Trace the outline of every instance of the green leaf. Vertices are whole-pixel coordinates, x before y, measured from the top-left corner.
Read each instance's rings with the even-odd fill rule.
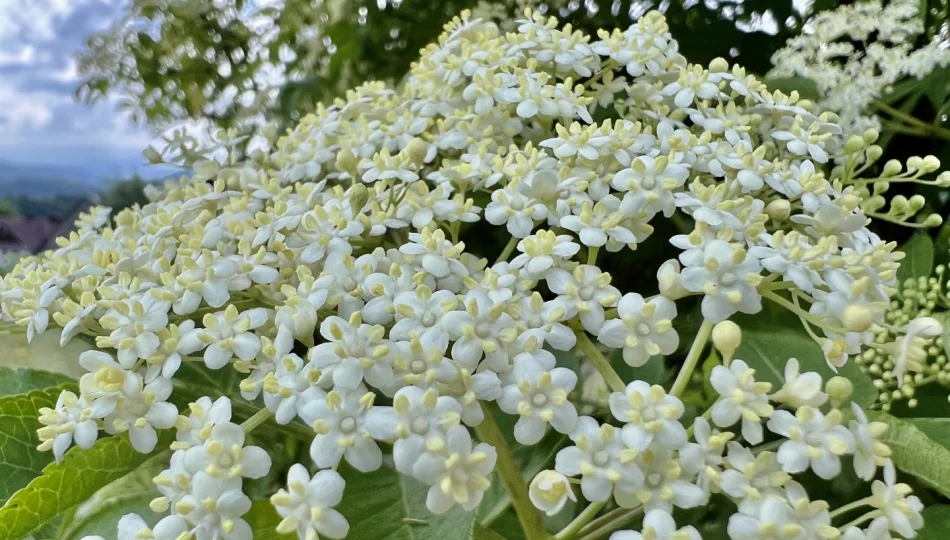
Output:
[[[924,527],[918,533],[917,540],[945,540],[950,537],[950,506],[946,505],[937,505],[925,508],[922,513],[924,520]]]
[[[913,423],[892,416],[884,412],[868,411],[869,420],[883,422],[889,426],[881,440],[891,448],[892,453],[891,457],[896,467],[902,471],[914,476],[922,482],[945,496],[950,496],[950,450],[930,438]]]
[[[404,476],[385,466],[372,473],[361,473],[347,466],[339,470],[347,481],[343,499],[337,508],[348,520],[350,527],[349,540],[471,540],[476,512],[469,512],[457,506],[441,516],[433,514],[424,506],[429,487],[412,478]]]
[[[68,383],[73,382],[71,378],[61,374],[41,370],[25,369],[17,369],[0,366],[0,396],[6,396],[25,393],[37,389],[43,389]]]
[[[933,240],[926,233],[915,233],[899,250],[905,252],[905,256],[897,272],[898,283],[910,278],[928,277],[933,270],[934,250]]]
[[[145,492],[126,497],[116,498],[102,503],[86,516],[76,517],[69,527],[70,531],[67,539],[72,540],[80,540],[87,536],[97,535],[109,540],[115,540],[117,536],[118,521],[126,514],[135,513],[142,517],[150,526],[154,526],[164,515],[152,511],[148,504],[159,494]]]
[[[950,418],[904,418],[903,420],[914,425],[935,442],[947,448],[950,448]]]
[[[820,98],[820,94],[816,82],[809,78],[801,76],[790,76],[792,77],[767,78],[763,81],[766,85],[769,91],[779,90],[786,94],[790,94],[793,91],[797,91],[802,98],[816,100]]]
[[[120,478],[143,463],[150,456],[134,450],[126,434],[99,439],[94,446],[88,449],[75,447],[67,452],[62,463],[52,463],[43,469],[42,474],[12,496],[0,510],[0,540],[18,540],[39,529],[62,513],[85,501],[101,488]],[[156,448],[165,448],[172,432],[166,432],[160,439]]]
[[[766,300],[763,311],[754,315],[737,314],[732,320],[742,328],[742,341],[734,357],[743,360],[756,371],[756,380],[772,382],[774,392],[784,383],[784,369],[788,359],[797,357],[801,372],[817,372],[826,380],[836,374],[828,367],[821,348],[807,333],[796,316],[783,308]],[[879,394],[871,380],[852,360],[837,370],[837,374],[847,378],[854,384],[853,400],[864,408],[873,403]]]
[[[296,534],[280,534],[275,530],[281,520],[274,507],[268,500],[259,500],[253,502],[250,511],[243,516],[250,526],[253,532],[253,538],[256,540],[288,540],[296,537]]]
[[[52,452],[40,452],[36,448],[40,442],[36,432],[40,425],[38,418],[40,408],[54,406],[63,388],[56,387],[0,398],[0,476],[3,480],[0,484],[0,504],[4,503],[19,489],[25,486],[42,472],[43,468],[53,460]]]
[[[485,527],[479,524],[475,524],[473,531],[472,540],[505,540],[505,538],[493,530]]]

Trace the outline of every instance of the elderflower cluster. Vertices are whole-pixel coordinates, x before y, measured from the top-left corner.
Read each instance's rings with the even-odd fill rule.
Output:
[[[754,372],[741,358],[713,369],[710,382],[720,396],[707,414],[696,419],[692,428],[692,442],[680,420],[684,410],[682,402],[659,387],[636,381],[610,396],[611,420],[620,423],[622,428],[584,416],[571,436],[574,445],[558,451],[554,470],[542,471],[531,484],[530,497],[539,508],[553,514],[573,495],[568,477],[578,477],[583,498],[598,504],[612,499],[621,509],[642,509],[645,513],[641,531],[617,531],[611,540],[637,540],[658,538],[701,539],[700,533],[693,526],[677,527],[671,514],[674,508],[691,508],[706,504],[712,494],[720,494],[734,502],[738,510],[728,519],[728,535],[734,539],[785,539],[890,538],[891,531],[910,539],[922,525],[921,503],[904,484],[897,484],[888,446],[880,442],[887,424],[870,421],[857,403],[841,408],[850,398],[850,387],[838,376],[824,383],[817,372],[800,373],[797,359],[788,360],[783,386],[774,390],[769,383],[756,381]],[[882,467],[884,480],[873,480],[870,495],[852,507],[866,507],[866,515],[841,528],[833,526],[828,502],[812,498],[794,476],[809,471],[827,481],[841,474],[844,456],[851,456],[855,475],[869,482]],[[772,445],[776,451],[749,448],[763,440],[763,426],[778,438]]]
[[[822,11],[810,19],[802,34],[792,38],[771,59],[774,68],[769,75],[776,77],[802,76],[816,82],[820,96],[819,104],[822,109],[837,112],[846,131],[859,133],[869,127],[880,129],[880,120],[869,114],[875,101],[883,97],[894,83],[905,77],[923,78],[935,70],[946,68],[950,61],[950,53],[940,35],[928,41],[920,11],[921,4],[914,0],[897,0],[888,2],[872,1],[840,5],[835,10]]]
[[[488,424],[494,407],[516,418],[512,435],[519,444],[533,445],[553,429],[577,444],[558,455],[558,471],[579,476],[586,499],[647,507],[652,537],[670,528],[669,510],[700,505],[713,491],[729,489],[740,507],[730,524],[733,538],[766,538],[777,519],[809,538],[810,530],[830,535],[825,510],[782,475],[811,469],[824,478],[835,477],[843,454],[868,456],[863,476],[873,476],[881,450],[868,427],[859,442],[837,409],[825,412],[813,377],[789,363],[788,377],[813,390],[806,404],[797,389],[773,397],[741,359],[713,371],[712,384],[722,395],[710,418],[721,429],[740,423],[743,444],[697,420],[690,443],[679,393],[637,381],[620,381],[599,349],[614,349],[630,367],[677,351],[681,340],[675,324],[685,302],[699,303],[706,330],[738,313],[756,314],[767,301],[794,312],[834,368],[869,348],[900,348],[902,341],[879,342],[901,254],[867,228],[873,215],[862,208],[860,173],[881,157],[875,132],[846,139],[835,115],[775,91],[720,58],[705,67],[685,61],[660,12],[650,12],[625,31],[599,32],[597,39],[531,11],[509,34],[464,12],[427,48],[399,88],[369,82],[312,115],[247,161],[230,156],[194,162],[192,177],[151,192],[153,203],[111,214],[97,207],[51,253],[24,259],[0,284],[2,320],[20,326],[29,338],[56,327],[64,344],[80,335],[102,350],[83,354],[79,395],[64,393],[54,409],[42,411],[41,445],[61,461],[70,445],[89,447],[99,432],[128,433],[143,453],[156,446],[156,430],[179,428],[169,469],[156,480],[164,495],[154,505],[171,510],[166,527],[140,533],[158,538],[248,539],[241,479],[262,476],[271,464],[244,437],[262,422],[306,424],[313,431],[309,463],[290,468],[285,488],[271,498],[282,520],[277,529],[305,539],[344,536],[349,526],[334,507],[346,493],[344,477],[334,472],[343,461],[362,474],[388,466],[429,486],[425,504],[434,513],[478,507],[500,455]],[[669,239],[680,255],[662,265],[657,278],[660,294],[619,290],[597,260],[634,249],[653,234],[653,221],[676,217],[693,229]],[[557,360],[561,351],[581,351],[611,384],[610,410],[618,426],[579,415],[572,399],[579,375]],[[167,399],[197,371],[237,370],[242,380],[231,396],[199,399],[183,417]],[[555,477],[541,479],[535,501],[553,511],[569,486]],[[880,486],[882,511],[915,509],[891,478]],[[477,237],[493,227],[510,240],[492,264]],[[751,455],[767,429],[788,440],[774,457]],[[231,424],[227,398],[261,409],[241,426]],[[901,531],[903,521],[889,516],[884,526]]]

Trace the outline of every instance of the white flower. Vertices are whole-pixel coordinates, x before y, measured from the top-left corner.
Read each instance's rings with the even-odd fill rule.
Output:
[[[317,389],[314,397],[301,407],[300,415],[303,420],[312,426],[316,434],[310,448],[311,457],[319,468],[328,468],[337,465],[344,456],[348,463],[361,472],[370,472],[379,468],[382,462],[382,453],[367,428],[367,412],[372,406],[374,394],[367,392],[362,386],[355,389],[344,389],[329,392],[324,395]]]
[[[680,462],[685,471],[697,476],[697,484],[706,491],[718,490],[724,462],[723,452],[727,443],[734,435],[728,432],[721,433],[717,430],[712,430],[706,418],[699,416],[694,421],[693,426],[695,443],[689,443],[680,450]]]
[[[320,371],[311,363],[306,363],[297,355],[285,349],[284,354],[277,359],[274,371],[267,373],[262,382],[265,406],[271,411],[275,413],[275,421],[280,424],[288,424],[297,414],[297,406],[301,393],[316,385],[320,376]],[[292,341],[290,330],[285,327],[279,327],[276,342],[285,341]]]
[[[194,527],[193,532],[198,539],[225,538],[229,540],[250,540],[254,537],[251,528],[241,516],[251,509],[251,501],[241,490],[241,480],[223,475],[216,477],[201,471],[194,475],[191,484],[191,492],[183,497],[176,505],[176,510]]]
[[[852,434],[841,423],[841,412],[835,409],[825,415],[813,407],[803,406],[798,409],[795,415],[783,410],[775,411],[767,425],[771,431],[789,438],[779,446],[777,457],[785,472],[794,473],[801,472],[811,467],[818,476],[825,479],[830,479],[838,475],[841,470],[840,456],[854,453],[855,443]]]
[[[710,383],[720,396],[711,409],[711,417],[714,423],[720,427],[729,427],[742,419],[742,435],[751,444],[760,444],[763,439],[761,420],[771,415],[774,409],[769,404],[767,394],[771,387],[771,383],[754,381],[754,371],[743,360],[732,360],[730,367],[718,366],[714,367],[710,377]]]
[[[759,261],[754,257],[747,256],[747,252],[738,245],[721,240],[712,240],[705,244],[701,252],[693,254],[688,252],[681,255],[680,259],[686,266],[681,274],[684,287],[691,292],[700,292],[705,295],[702,302],[702,311],[704,318],[714,323],[721,322],[737,311],[752,314],[762,311],[761,297],[755,288],[761,281]]]
[[[190,529],[187,523],[181,516],[175,515],[166,516],[157,523],[154,528],[150,528],[142,517],[134,513],[125,515],[118,521],[118,540],[137,540],[153,538],[157,540],[175,540],[185,533]],[[101,537],[83,537],[87,538],[103,538]]]
[[[96,420],[105,417],[115,405],[109,401],[101,401],[90,403],[77,397],[74,392],[63,390],[58,398],[54,408],[43,407],[39,411],[39,421],[43,426],[38,431],[39,438],[42,442],[39,446],[40,451],[52,450],[57,463],[62,462],[63,456],[73,442],[79,447],[87,449],[91,447],[97,439],[99,427]]]
[[[445,446],[436,453],[429,451],[419,457],[413,467],[413,475],[421,481],[431,486],[427,494],[426,505],[429,510],[437,514],[445,513],[453,506],[457,504],[467,511],[473,511],[480,503],[486,490],[490,487],[490,477],[496,461],[497,455],[494,447],[485,443],[478,443],[473,448],[470,434],[464,426],[457,426],[447,431]]]
[[[267,452],[258,446],[245,446],[245,433],[243,427],[230,422],[220,422],[211,429],[209,436],[202,445],[193,446],[185,451],[184,466],[192,474],[202,471],[214,477],[225,476],[229,478],[261,478],[271,469],[271,459]]]
[[[565,318],[571,318],[578,315],[586,331],[596,336],[603,326],[605,319],[604,308],[616,305],[621,296],[618,289],[610,285],[611,276],[592,265],[577,265],[572,272],[558,268],[552,269],[546,273],[545,278],[548,286],[552,292],[559,295],[556,300],[566,309]]]
[[[349,525],[344,516],[333,508],[342,500],[345,482],[341,475],[334,470],[321,470],[311,477],[303,465],[296,463],[290,467],[287,477],[287,490],[281,489],[269,499],[282,519],[276,529],[278,533],[288,534],[295,531],[299,540],[310,540],[320,537],[343,539],[349,533]]]
[[[659,384],[651,386],[643,381],[633,381],[627,385],[624,393],[614,392],[609,396],[609,408],[614,417],[626,423],[622,429],[622,439],[627,446],[639,451],[644,451],[655,441],[664,448],[675,450],[683,447],[687,442],[687,431],[679,421],[684,411],[683,403],[676,397],[667,394]]]
[[[409,233],[409,242],[399,247],[399,251],[408,256],[418,258],[422,267],[428,272],[437,278],[445,278],[453,276],[465,277],[469,275],[468,269],[458,259],[464,248],[462,243],[454,244],[445,238],[445,232],[441,229],[435,229],[431,227],[423,229],[420,233]]]
[[[263,308],[255,308],[239,313],[235,305],[231,304],[224,311],[205,315],[202,320],[204,327],[199,333],[199,339],[208,346],[204,353],[205,364],[211,369],[219,369],[225,366],[236,356],[241,360],[248,361],[253,360],[261,348],[260,338],[252,331],[264,325],[268,319],[268,311]]]
[[[525,238],[530,235],[536,221],[541,221],[547,217],[547,208],[540,202],[524,195],[518,187],[518,181],[513,181],[504,188],[493,191],[491,196],[492,200],[485,209],[485,217],[488,222],[494,225],[506,225],[508,231],[514,238]]]
[[[319,383],[324,389],[331,385],[344,389],[358,388],[365,378],[367,383],[377,386],[384,386],[390,384],[393,372],[389,357],[391,347],[385,338],[385,328],[378,325],[361,324],[359,312],[355,312],[348,321],[336,316],[327,317],[320,325],[320,334],[327,341],[312,348],[309,353],[309,359],[322,373]]]
[[[577,375],[570,369],[545,365],[525,353],[515,357],[511,383],[504,387],[502,394],[498,401],[499,406],[505,413],[521,415],[514,427],[514,438],[522,444],[536,444],[543,436],[548,423],[559,433],[570,433],[576,425],[578,416],[574,405],[566,398],[574,388],[577,382]]]
[[[536,291],[529,297],[522,298],[518,305],[520,310],[517,314],[518,321],[529,330],[539,330],[543,333],[539,338],[542,342],[554,349],[562,351],[570,351],[576,344],[576,334],[566,325],[561,322],[567,320],[566,311],[562,303],[555,300],[544,301],[540,293]],[[519,340],[524,336],[526,332],[519,336]]]
[[[701,534],[693,527],[689,526],[677,529],[674,519],[668,511],[657,509],[648,511],[643,520],[642,532],[638,532],[626,530],[615,532],[610,536],[610,540],[702,540]]]
[[[783,540],[809,540],[805,530],[794,518],[792,509],[785,500],[777,496],[768,496],[761,504],[750,508],[748,513],[736,513],[730,517],[727,530],[730,538],[749,540],[773,540],[777,532],[781,532]]]
[[[569,235],[557,235],[551,231],[539,230],[534,234],[526,237],[518,242],[517,249],[521,254],[512,259],[510,264],[512,268],[523,268],[530,274],[539,275],[559,264],[563,259],[572,257],[579,251],[580,246],[573,242],[573,237]]]
[[[456,381],[460,375],[460,370],[453,360],[445,356],[448,345],[448,335],[437,328],[434,332],[423,333],[420,338],[415,335],[407,341],[397,341],[392,344],[392,360],[394,379],[391,386],[380,389],[387,395],[391,395],[397,390],[407,385],[412,385],[423,389],[434,388]]]
[[[577,426],[570,436],[576,445],[561,449],[556,456],[554,469],[568,476],[581,476],[581,489],[585,499],[594,502],[607,501],[613,492],[615,484],[621,491],[630,492],[637,491],[643,484],[643,476],[635,460],[638,454],[636,450],[627,448],[622,442],[619,428],[608,424],[599,425],[594,418],[583,416],[578,419]]]
[[[905,538],[912,538],[917,535],[915,531],[923,527],[924,522],[921,513],[923,506],[917,496],[909,496],[912,490],[906,483],[896,483],[896,472],[892,461],[888,460],[884,466],[884,481],[876,480],[871,485],[872,496],[871,494],[869,505],[881,511],[890,529],[898,533]]]
[[[159,347],[160,341],[155,332],[164,329],[168,323],[168,313],[171,303],[167,301],[159,300],[151,294],[145,294],[139,298],[117,303],[99,319],[99,323],[105,330],[110,330],[109,341],[116,348],[119,362],[123,367],[131,368],[137,359],[150,357]]]
[[[798,360],[790,357],[785,366],[785,381],[782,387],[769,397],[773,400],[793,408],[804,406],[819,407],[827,401],[828,396],[822,390],[822,378],[817,372],[800,373]]]
[[[660,213],[669,218],[675,210],[673,191],[682,187],[688,177],[689,171],[685,165],[673,163],[665,156],[654,157],[648,156],[640,156],[633,160],[629,167],[622,170],[612,177],[611,183],[614,188],[624,193],[622,207],[641,208],[650,215]]]
[[[549,516],[557,514],[565,505],[568,500],[577,501],[567,477],[560,473],[552,470],[543,470],[533,478],[529,486],[529,498],[536,508],[543,511]]]
[[[452,292],[445,290],[434,291],[425,285],[421,285],[413,291],[404,291],[399,293],[394,297],[393,304],[395,312],[395,323],[389,333],[391,339],[397,340],[408,340],[413,332],[422,333],[441,330],[442,316],[457,309],[458,300]]]
[[[930,317],[918,317],[907,323],[903,329],[905,334],[897,339],[894,345],[896,349],[891,353],[895,358],[894,363],[893,374],[900,388],[904,379],[903,375],[909,362],[920,363],[925,356],[923,346],[929,338],[937,337],[942,331],[942,326],[940,322]]]
[[[857,403],[851,402],[851,408],[855,418],[849,422],[849,429],[855,441],[855,451],[853,461],[854,468],[857,476],[867,481],[874,477],[879,466],[884,466],[891,452],[889,446],[879,441],[889,426],[882,422],[869,422],[865,413]]]
[[[728,449],[727,460],[729,467],[722,472],[721,479],[721,485],[722,491],[732,497],[740,499],[739,507],[741,512],[756,507],[769,495],[782,496],[784,487],[791,479],[790,475],[784,472],[777,460],[774,452],[764,451],[755,454],[749,449],[736,442],[730,442],[726,444]]]
[[[459,424],[462,410],[461,405],[453,398],[444,396],[440,397],[434,387],[426,390],[411,385],[396,392],[392,407],[373,407],[366,413],[366,431],[378,440],[395,440],[393,447],[393,456],[397,471],[411,475],[413,465],[418,457],[430,447],[444,445],[444,438],[447,430]]]
[[[574,208],[574,215],[565,216],[560,219],[561,226],[577,233],[582,244],[591,247],[597,247],[606,246],[608,251],[615,252],[626,246],[634,246],[638,240],[634,232],[626,227],[624,212],[620,212],[621,202],[612,195],[607,195],[595,204],[586,201],[581,204],[580,208]]]
[[[628,293],[621,298],[617,306],[618,318],[606,321],[597,335],[599,341],[605,345],[615,348],[622,348],[624,361],[632,367],[643,366],[653,355],[668,355],[676,351],[679,343],[679,336],[672,326],[672,320],[677,314],[674,302],[661,296],[645,301],[641,295],[634,293]]]
[[[443,316],[442,326],[448,333],[451,339],[456,340],[451,349],[452,359],[461,366],[472,370],[484,356],[488,365],[504,367],[508,362],[505,346],[516,339],[514,319],[507,313],[507,303],[492,301],[486,294],[479,291],[470,291],[463,302],[464,310],[447,313]]]
[[[615,490],[615,499],[621,507],[632,508],[641,503],[647,512],[654,509],[659,509],[671,512],[674,506],[682,508],[692,508],[705,503],[710,494],[688,480],[673,451],[654,445],[641,453],[637,460],[643,474],[644,480],[643,486],[634,491],[628,491],[618,486]]]
[[[231,404],[230,399],[224,396],[220,397],[213,402],[206,395],[190,404],[190,413],[188,417],[180,416],[176,422],[177,432],[176,441],[173,445],[173,449],[186,449],[192,446],[201,445],[211,436],[211,431],[215,425],[230,422],[231,418]]]

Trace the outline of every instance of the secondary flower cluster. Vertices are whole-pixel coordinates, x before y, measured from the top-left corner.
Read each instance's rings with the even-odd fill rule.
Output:
[[[693,349],[700,353],[712,327],[737,313],[758,313],[765,298],[795,313],[835,367],[869,347],[892,352],[905,365],[907,348],[874,340],[893,292],[900,253],[869,230],[855,176],[881,157],[874,130],[846,138],[832,113],[816,114],[809,104],[768,89],[740,68],[718,58],[707,68],[686,63],[659,12],[651,12],[625,31],[601,32],[597,40],[530,11],[512,34],[463,13],[423,55],[398,89],[371,82],[301,121],[299,126],[244,162],[230,151],[240,140],[221,140],[224,160],[192,163],[193,177],[152,193],[155,202],[116,214],[97,207],[50,254],[24,259],[0,284],[2,317],[24,328],[28,337],[60,326],[62,344],[82,334],[105,352],[85,353],[79,395],[64,393],[54,410],[43,411],[40,437],[60,461],[70,444],[91,446],[100,428],[110,434],[128,431],[137,450],[152,451],[158,430],[179,426],[179,438],[158,507],[171,509],[167,539],[184,530],[199,540],[250,538],[241,518],[248,506],[240,493],[241,479],[264,473],[242,461],[254,447],[243,447],[244,434],[270,414],[278,425],[300,420],[313,428],[313,477],[303,465],[290,469],[287,488],[273,497],[285,530],[305,538],[345,535],[348,525],[334,510],[345,480],[331,471],[343,461],[366,474],[384,465],[380,442],[391,443],[394,468],[430,486],[426,503],[431,512],[478,507],[497,459],[495,446],[473,440],[468,429],[490,421],[491,403],[517,417],[513,437],[521,444],[536,444],[549,429],[572,436],[578,446],[559,461],[581,475],[586,498],[645,505],[653,512],[697,504],[719,486],[718,471],[680,466],[681,455],[715,453],[704,422],[695,425],[696,445],[687,444],[678,385],[669,393],[641,382],[624,385],[595,344],[617,349],[631,367],[678,350],[677,300],[697,296],[705,322]],[[745,445],[733,444],[728,463],[739,469],[763,436],[760,420],[770,416],[769,429],[790,439],[771,466],[835,476],[840,455],[860,451],[838,412],[820,413],[818,397],[795,415],[772,409],[763,386],[739,360],[713,374],[723,398],[710,413],[721,428],[741,420]],[[654,217],[692,218],[693,230],[670,240],[682,252],[659,269],[659,296],[618,290],[597,263],[599,253],[634,249],[652,234]],[[227,401],[198,400],[186,418],[167,402],[180,368],[240,371],[240,398],[263,408],[239,430],[224,412]],[[615,392],[609,404],[622,429],[580,418],[570,396],[579,382],[575,371],[558,364],[554,351],[582,350]],[[458,241],[469,227],[480,221],[506,229],[511,240],[493,265]],[[743,505],[735,520],[742,532],[775,508],[802,507],[783,483],[756,505]],[[651,528],[668,526],[664,515],[650,513]],[[607,465],[618,468],[603,481],[595,475]],[[586,467],[578,459],[596,446],[597,450]],[[616,117],[594,124],[591,112]],[[831,159],[845,164],[826,173]],[[940,165],[928,157],[926,173]]]
[[[697,417],[692,426],[692,443],[680,420],[685,408],[679,399],[666,393],[663,388],[636,381],[610,396],[610,413],[622,428],[584,416],[571,436],[574,445],[558,451],[554,470],[540,472],[531,483],[529,494],[534,505],[551,515],[559,511],[573,494],[567,477],[579,477],[582,496],[593,503],[604,503],[612,498],[620,508],[645,510],[642,532],[620,531],[611,535],[612,540],[640,540],[644,538],[701,539],[695,527],[677,529],[671,514],[674,507],[691,508],[707,503],[711,494],[720,493],[735,502],[738,510],[728,521],[728,534],[735,539],[771,539],[776,530],[786,539],[890,538],[890,530],[910,539],[922,525],[920,500],[910,495],[906,485],[896,483],[890,449],[878,440],[888,426],[869,420],[860,406],[852,402],[849,409],[840,408],[851,396],[849,381],[835,376],[825,384],[816,372],[800,373],[797,359],[788,360],[783,386],[773,393],[770,383],[756,382],[753,370],[742,360],[733,360],[728,367],[716,366],[711,373],[711,383],[720,396],[707,414],[714,425],[726,429],[742,422],[739,432],[716,430],[705,416]],[[866,514],[843,528],[833,527],[828,502],[810,499],[804,487],[791,476],[809,470],[826,480],[841,474],[843,456],[852,456],[855,474],[866,481],[874,478],[879,467],[884,467],[884,480],[874,480],[870,495],[852,508],[869,507]],[[773,444],[778,451],[749,448],[763,441],[762,423],[779,438]],[[870,521],[865,531],[857,526]],[[747,444],[738,443],[739,433]]]
[[[880,128],[880,121],[873,113],[875,101],[881,99],[894,83],[905,77],[924,78],[936,69],[944,69],[950,62],[950,55],[940,35],[927,42],[920,3],[913,0],[897,0],[889,2],[874,1],[841,5],[833,10],[823,11],[812,17],[803,33],[790,39],[772,58],[774,68],[770,74],[777,77],[802,76],[816,82],[821,96],[819,103],[823,110],[837,111],[846,130],[860,132],[869,127]]]

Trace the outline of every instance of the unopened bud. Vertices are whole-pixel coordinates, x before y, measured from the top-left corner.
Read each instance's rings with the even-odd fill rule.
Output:
[[[853,391],[853,383],[848,379],[841,376],[834,376],[826,382],[825,391],[829,397],[832,407],[838,408],[844,403],[851,399]]]
[[[725,363],[732,359],[741,342],[742,335],[740,327],[736,323],[726,320],[716,324],[712,331],[712,340],[715,347],[722,355]]]
[[[882,156],[883,152],[882,146],[875,145],[871,145],[866,149],[865,153],[866,157],[869,162],[874,162],[878,160]]]
[[[765,206],[765,211],[769,218],[776,221],[784,221],[790,216],[791,208],[790,202],[786,199],[775,199]]]
[[[723,73],[729,70],[729,64],[725,59],[721,57],[717,57],[710,62],[709,67],[709,71],[712,73]]]
[[[410,140],[409,142],[403,150],[405,154],[411,162],[417,165],[421,165],[425,163],[426,156],[428,152],[428,145],[420,138],[417,137]]]
[[[930,214],[924,221],[922,225],[929,228],[937,227],[941,225],[943,220],[941,216],[937,214]]]
[[[876,142],[879,137],[879,133],[876,129],[872,128],[868,128],[868,129],[864,131],[863,136],[864,141],[868,144],[872,144]]]
[[[670,259],[661,265],[658,271],[657,276],[660,293],[665,297],[674,300],[682,298],[689,294],[683,285],[680,273],[680,267],[679,262],[675,259]]]
[[[845,151],[848,153],[856,153],[862,150],[865,146],[865,140],[861,136],[855,135],[851,135],[847,140],[845,146]]]
[[[902,166],[898,160],[892,159],[887,161],[883,168],[882,175],[886,177],[895,175],[901,172]]]
[[[354,185],[350,190],[349,197],[350,208],[355,212],[360,212],[368,201],[369,197],[368,189],[363,183]]]
[[[922,169],[926,172],[932,172],[938,170],[940,167],[940,160],[936,157],[932,155],[928,155],[923,158]]]
[[[864,332],[870,328],[872,321],[872,313],[866,306],[860,305],[849,305],[843,310],[842,319],[845,329],[852,332]]]
[[[356,156],[348,150],[342,150],[337,153],[335,165],[340,171],[350,171],[356,168],[357,162]]]
[[[160,164],[164,163],[164,160],[161,154],[152,146],[148,146],[143,152],[144,157],[145,157],[151,165]]]

